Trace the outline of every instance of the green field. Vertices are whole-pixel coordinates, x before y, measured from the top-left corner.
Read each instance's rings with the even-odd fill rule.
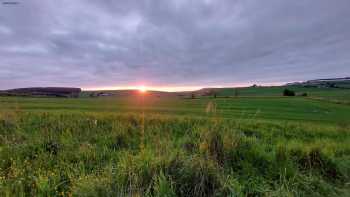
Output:
[[[241,88],[237,88],[238,94],[240,96],[282,96],[282,93],[285,88],[295,91],[297,94],[306,93],[311,97],[324,98],[341,100],[350,101],[350,89],[328,88],[311,88],[299,86],[277,86],[273,87],[257,87]],[[230,96],[235,95],[235,89],[231,88],[224,88],[219,91],[219,96]]]
[[[348,196],[350,189],[350,107],[347,103],[350,97],[348,90],[293,89],[298,92],[307,92],[309,97],[279,97],[283,89],[277,87],[267,88],[240,88],[238,97],[226,98],[205,98],[189,99],[153,97],[149,95],[121,98],[117,97],[72,99],[40,98],[0,97],[0,196],[198,196]],[[219,96],[233,96],[232,88],[220,92]]]
[[[174,116],[176,115],[181,116],[210,117],[214,114],[218,117],[230,119],[258,119],[288,121],[301,121],[305,122],[314,121],[321,123],[344,123],[348,122],[350,115],[350,105],[338,104],[321,100],[313,100],[310,98],[297,97],[293,98],[287,97],[250,97],[228,98],[219,98],[215,99],[211,98],[189,99],[167,98],[148,97],[145,95],[143,99],[140,97],[117,98],[113,97],[90,99],[91,98],[73,99],[35,98],[4,97],[0,99],[0,103],[3,109],[15,109],[17,108],[26,112],[61,112],[78,113],[82,112],[121,113],[139,113],[143,111],[150,114],[156,114]],[[216,113],[207,113],[208,104],[213,104]]]

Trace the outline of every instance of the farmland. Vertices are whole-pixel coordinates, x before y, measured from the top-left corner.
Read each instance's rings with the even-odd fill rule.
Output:
[[[0,97],[0,196],[19,196],[24,194],[30,196],[233,196],[346,196],[350,191],[350,107],[347,103],[350,97],[348,90],[332,89],[292,89],[298,92],[307,92],[309,97],[281,97],[282,87],[241,88],[237,97],[235,92],[229,89],[222,89],[218,94],[218,98],[208,97],[198,97],[194,99],[187,99],[172,97],[153,97],[147,93],[129,97],[81,98],[40,98]]]

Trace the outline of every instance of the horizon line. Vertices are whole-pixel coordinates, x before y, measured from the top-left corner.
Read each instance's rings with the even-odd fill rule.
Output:
[[[218,85],[198,86],[154,86],[142,85],[136,86],[138,85],[132,86],[117,86],[97,87],[82,87],[81,89],[84,91],[106,91],[111,90],[109,91],[116,90],[138,90],[142,87],[146,89],[148,91],[158,91],[171,92],[190,91],[194,91],[206,88],[237,88],[248,87],[253,85],[264,86],[279,86],[287,83],[283,82],[276,82],[274,83],[248,83],[242,84],[228,85],[230,84],[224,85]]]
[[[7,89],[0,89],[0,91],[4,91],[16,89],[27,88],[49,88],[58,87],[75,88],[79,88],[83,91],[104,91],[125,90],[139,90],[142,88],[146,89],[148,91],[154,91],[171,92],[175,92],[194,91],[207,88],[240,88],[249,87],[254,85],[261,86],[280,86],[288,83],[284,82],[274,82],[272,83],[253,83],[231,84],[219,85],[197,86],[162,86],[142,85],[120,86],[98,86],[94,87],[82,86],[81,87],[77,86],[68,86],[54,85],[36,86],[18,87]]]

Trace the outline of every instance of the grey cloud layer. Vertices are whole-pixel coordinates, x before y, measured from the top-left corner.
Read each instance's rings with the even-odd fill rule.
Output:
[[[350,0],[316,0],[300,1],[288,0],[284,1],[276,0],[224,0],[220,1],[208,0],[199,1],[177,0],[144,0],[115,1],[61,0],[26,0],[17,5],[0,5],[0,89],[27,86],[70,86],[95,87],[136,85],[140,83],[157,86],[165,85],[182,86],[230,85],[249,83],[267,83],[291,81],[322,77],[344,76],[350,73]]]

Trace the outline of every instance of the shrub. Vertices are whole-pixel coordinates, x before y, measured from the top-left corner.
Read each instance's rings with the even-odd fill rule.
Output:
[[[283,92],[283,96],[295,96],[295,92],[291,90],[287,89],[286,88]]]

